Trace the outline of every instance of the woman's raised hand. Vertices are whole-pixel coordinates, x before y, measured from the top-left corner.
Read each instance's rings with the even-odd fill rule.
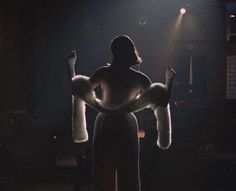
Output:
[[[70,65],[74,66],[76,62],[77,58],[77,50],[73,50],[69,56],[67,58],[67,63]]]
[[[171,66],[170,65],[166,71],[165,78],[166,76],[166,82],[169,82],[173,80],[175,76],[176,73],[173,67]]]

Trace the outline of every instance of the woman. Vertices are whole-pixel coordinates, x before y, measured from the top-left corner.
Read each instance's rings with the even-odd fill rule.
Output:
[[[140,191],[139,160],[139,151],[138,126],[136,118],[132,113],[109,114],[99,113],[96,119],[93,140],[93,191],[114,191],[117,185],[119,191]],[[95,72],[89,79],[92,86],[94,88],[101,86],[103,104],[110,106],[108,107],[122,105],[135,99],[140,92],[150,87],[151,83],[150,79],[143,73],[134,70],[130,67],[137,64],[141,64],[142,60],[139,56],[133,41],[127,36],[123,35],[112,40],[110,47],[113,55],[113,59],[111,65],[102,67]],[[76,59],[76,55],[74,52],[68,59],[71,77],[75,76],[74,66]],[[164,106],[168,105],[169,97],[167,93],[161,103]]]

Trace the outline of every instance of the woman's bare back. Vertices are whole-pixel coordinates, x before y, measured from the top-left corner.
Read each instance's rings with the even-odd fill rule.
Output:
[[[140,93],[140,91],[145,89],[149,87],[151,83],[150,79],[144,74],[140,72],[134,70],[130,68],[118,68],[111,66],[106,66],[99,69],[90,77],[90,81],[94,87],[101,85],[102,93],[102,97],[103,101],[107,104],[116,105],[124,103],[133,99]]]

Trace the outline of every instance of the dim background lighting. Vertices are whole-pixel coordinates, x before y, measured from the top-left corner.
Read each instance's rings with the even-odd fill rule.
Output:
[[[180,11],[181,14],[185,14],[186,13],[186,9],[185,8],[181,8]]]

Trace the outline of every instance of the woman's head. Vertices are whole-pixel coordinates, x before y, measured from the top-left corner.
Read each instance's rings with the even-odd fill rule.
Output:
[[[113,59],[112,64],[117,64],[129,67],[133,65],[140,64],[142,61],[141,57],[139,56],[136,48],[132,40],[128,36],[124,35],[120,36],[119,36],[112,40],[111,43],[110,47],[113,55]]]

